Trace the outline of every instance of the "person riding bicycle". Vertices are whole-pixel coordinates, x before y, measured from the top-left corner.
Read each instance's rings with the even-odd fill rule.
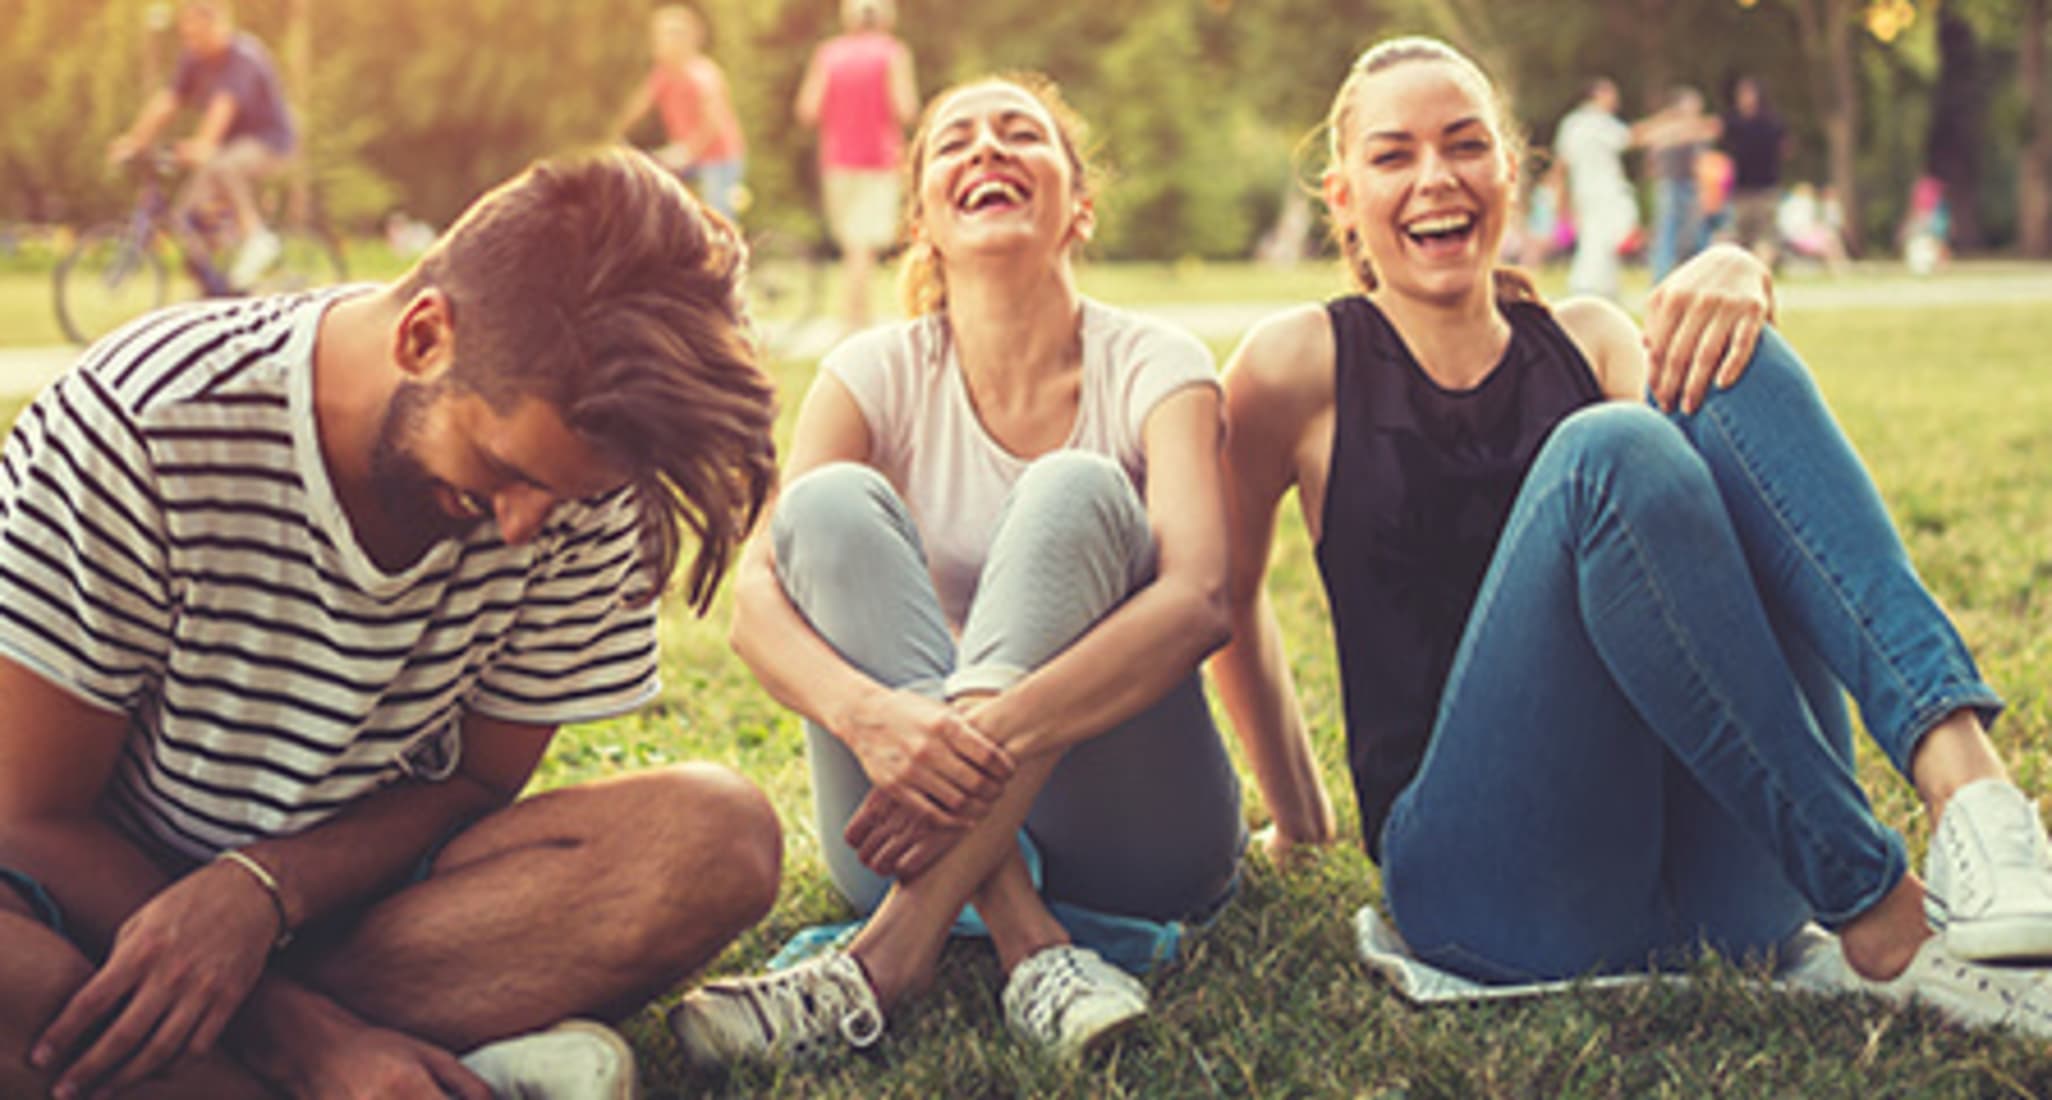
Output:
[[[231,0],[182,0],[176,23],[182,48],[172,81],[153,95],[127,130],[109,145],[110,162],[126,161],[150,145],[183,107],[200,111],[200,122],[192,135],[172,147],[177,159],[195,170],[174,211],[179,226],[191,226],[195,212],[225,205],[232,210],[239,247],[227,276],[235,287],[247,287],[277,260],[283,245],[264,220],[255,197],[255,185],[283,170],[297,147],[296,127],[269,52],[252,34],[237,32]]]
[[[679,174],[695,193],[730,221],[736,218],[744,168],[745,143],[720,65],[702,51],[707,31],[702,17],[688,5],[670,4],[658,8],[651,14],[650,41],[653,63],[644,81],[628,96],[612,127],[617,140],[653,108],[658,110],[664,126],[665,144],[653,153],[658,161]]]

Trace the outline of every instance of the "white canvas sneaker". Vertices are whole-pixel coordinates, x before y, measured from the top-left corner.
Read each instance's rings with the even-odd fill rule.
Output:
[[[1990,779],[1967,784],[1951,797],[1933,834],[1927,862],[1927,917],[1942,932],[1950,953],[1969,960],[2052,958],[2052,852],[2036,804],[2011,783]]]
[[[634,1100],[639,1094],[635,1057],[627,1042],[614,1030],[589,1020],[568,1019],[551,1028],[481,1046],[460,1058],[463,1064],[486,1082],[497,1100]]]
[[[708,982],[682,999],[668,1014],[668,1022],[690,1062],[705,1069],[724,1066],[745,1060],[816,1061],[847,1045],[861,1050],[876,1043],[884,1030],[884,1016],[861,966],[847,953],[835,950],[780,971],[753,977]]]
[[[1143,1018],[1148,1009],[1148,994],[1142,983],[1089,949],[1066,944],[1041,949],[1020,963],[1010,975],[1001,999],[1011,1029],[1067,1061],[1080,1060]]]
[[[2052,1037],[2052,969],[1982,964],[1962,959],[1951,952],[1941,936],[1927,938],[1903,973],[1888,982],[1875,982],[1853,976],[1858,988],[1891,1000],[1926,1004],[1958,1024],[1976,1027],[2014,1027],[2018,1032],[2039,1037]]]

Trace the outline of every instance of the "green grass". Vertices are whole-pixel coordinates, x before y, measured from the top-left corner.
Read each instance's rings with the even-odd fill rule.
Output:
[[[746,1070],[722,1079],[687,1072],[654,1011],[629,1021],[651,1095],[1058,1096],[2019,1096],[2052,1094],[2052,1055],[2043,1044],[1943,1027],[1928,1016],[1858,999],[1797,998],[1767,993],[1733,965],[1704,963],[1694,987],[1575,993],[1522,1005],[1422,1011],[1408,1007],[1354,960],[1348,922],[1355,907],[1380,900],[1379,880],[1356,845],[1345,844],[1286,874],[1250,858],[1243,892],[1179,967],[1152,979],[1155,1014],[1106,1058],[1079,1070],[1041,1063],[1005,1032],[996,999],[1001,980],[986,947],[951,945],[935,990],[896,1013],[880,1052],[804,1073]],[[1912,555],[2012,705],[1995,734],[2027,789],[2051,791],[2052,549],[2052,375],[2042,368],[2043,309],[2033,305],[1795,314],[1786,331],[1806,354],[1902,526]],[[826,882],[812,825],[799,724],[762,693],[724,643],[725,597],[706,620],[666,616],[664,696],[641,714],[565,731],[536,779],[542,788],[664,762],[705,758],[735,765],[768,791],[786,826],[785,881],[774,913],[712,964],[713,974],[753,971],[796,928],[848,915]],[[1344,765],[1333,657],[1308,547],[1294,515],[1287,523],[1272,583],[1324,773],[1350,836],[1356,831]],[[1926,832],[1905,786],[1871,750],[1860,764],[1881,816],[1908,833],[1919,857]],[[779,364],[787,420],[813,369],[809,361]],[[1250,825],[1266,821],[1250,783]]]

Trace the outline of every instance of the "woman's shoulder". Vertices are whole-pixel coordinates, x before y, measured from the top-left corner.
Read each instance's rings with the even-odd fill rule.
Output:
[[[1305,303],[1266,317],[1249,330],[1227,365],[1228,387],[1254,385],[1267,389],[1278,387],[1298,389],[1308,386],[1330,389],[1336,345],[1329,309],[1326,303]]]
[[[1646,372],[1644,347],[1637,324],[1622,308],[1607,299],[1585,296],[1568,299],[1551,308],[1552,317],[1585,361],[1605,392],[1614,395],[1632,395],[1643,387]]]
[[[1087,298],[1082,299],[1084,340],[1100,344],[1124,367],[1165,360],[1184,365],[1199,364],[1206,370],[1214,370],[1212,353],[1206,344],[1188,330],[1168,320]]]

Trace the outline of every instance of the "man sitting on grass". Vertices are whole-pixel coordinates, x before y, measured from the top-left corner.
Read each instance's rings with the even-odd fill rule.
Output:
[[[98,345],[22,414],[0,460],[0,1071],[0,1095],[270,1095],[628,1097],[634,1089],[633,1055],[610,1029],[568,1017],[619,1015],[673,985],[764,914],[776,894],[781,838],[769,802],[741,777],[707,765],[649,771],[516,799],[559,724],[620,714],[657,693],[655,605],[690,529],[698,541],[685,592],[700,611],[773,482],[773,394],[744,336],[737,287],[743,247],[666,173],[638,153],[540,164],[480,200],[414,269],[392,285],[184,306],[143,318]]]

